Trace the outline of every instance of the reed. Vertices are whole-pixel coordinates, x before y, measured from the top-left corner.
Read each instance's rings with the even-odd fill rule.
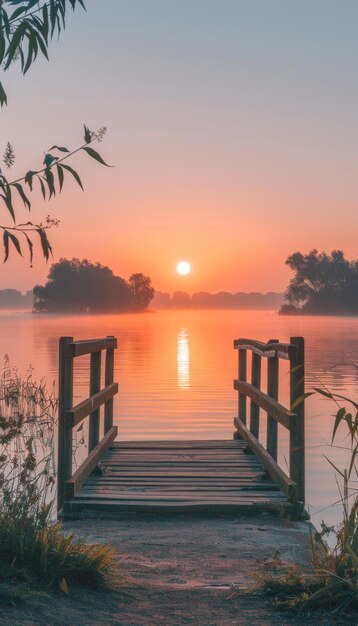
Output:
[[[326,459],[334,468],[340,480],[339,497],[342,507],[342,522],[336,526],[329,527],[322,521],[320,532],[312,533],[311,537],[312,555],[312,567],[310,572],[303,572],[297,567],[288,568],[280,575],[260,573],[255,576],[257,583],[256,593],[262,593],[272,597],[276,606],[293,609],[300,612],[314,610],[333,611],[339,614],[355,615],[358,608],[358,491],[357,486],[358,470],[356,462],[358,451],[358,404],[350,398],[330,392],[326,389],[317,388],[313,391],[335,402],[337,407],[332,436],[332,445],[339,430],[345,429],[346,446],[350,453],[349,466],[343,470],[338,468],[330,459]],[[335,541],[332,549],[326,539],[333,534]]]
[[[119,574],[118,562],[111,547],[107,545],[88,545],[79,541],[72,535],[63,534],[61,524],[53,522],[53,503],[55,499],[55,473],[54,436],[57,418],[57,399],[54,389],[47,389],[44,381],[36,382],[30,370],[24,378],[11,368],[7,359],[0,381],[0,601],[6,599],[11,603],[25,598],[35,590],[48,590],[59,588],[66,592],[72,584],[80,584],[92,587],[112,587]]]

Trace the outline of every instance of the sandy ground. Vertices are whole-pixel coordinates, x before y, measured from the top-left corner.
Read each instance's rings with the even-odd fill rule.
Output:
[[[262,514],[252,517],[227,516],[204,519],[186,516],[162,518],[153,517],[142,518],[134,516],[118,520],[93,520],[65,522],[64,529],[75,533],[88,542],[109,542],[116,548],[125,580],[119,592],[93,592],[71,589],[68,594],[57,594],[20,608],[0,607],[0,624],[6,626],[18,624],[24,626],[40,625],[71,626],[99,625],[174,626],[188,624],[207,626],[244,624],[261,626],[275,624],[288,625],[317,624],[317,617],[296,617],[274,611],[267,601],[247,593],[253,586],[253,574],[259,569],[274,567],[279,560],[286,564],[295,562],[307,567],[310,563],[309,526],[307,522],[289,521],[270,514]],[[332,616],[318,617],[321,626],[330,626],[334,624],[352,624],[352,621],[339,621]]]

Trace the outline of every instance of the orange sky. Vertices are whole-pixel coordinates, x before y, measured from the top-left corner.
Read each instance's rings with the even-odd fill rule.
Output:
[[[138,270],[150,275],[157,290],[257,291],[284,290],[291,274],[283,262],[291,252],[298,250],[343,248],[349,258],[357,257],[357,134],[358,86],[357,75],[358,41],[354,24],[358,23],[358,4],[348,1],[344,15],[331,0],[303,1],[299,5],[273,0],[269,7],[256,0],[251,2],[202,0],[192,3],[153,1],[106,0],[106,13],[101,2],[87,0],[88,12],[69,17],[68,29],[58,44],[52,44],[50,64],[40,61],[24,79],[15,67],[4,79],[9,95],[9,109],[1,111],[1,137],[12,140],[17,156],[14,177],[41,164],[44,151],[54,143],[75,147],[81,142],[83,121],[94,129],[106,124],[109,132],[98,149],[115,168],[106,170],[83,155],[74,162],[84,181],[85,194],[70,179],[63,194],[46,206],[38,196],[32,219],[42,219],[49,213],[61,220],[61,226],[51,236],[55,258],[78,256],[104,263],[125,278]],[[1,270],[0,288],[15,287],[25,290],[46,279],[47,268],[37,252],[33,269],[13,256]],[[177,277],[174,267],[181,258],[191,262],[193,271],[189,277]]]

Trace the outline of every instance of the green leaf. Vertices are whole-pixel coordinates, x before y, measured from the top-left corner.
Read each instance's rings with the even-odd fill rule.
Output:
[[[52,195],[55,195],[56,193],[54,182],[54,177],[52,172],[49,168],[48,166],[44,171],[44,176],[48,186],[49,190],[49,196],[51,199]]]
[[[57,164],[56,165],[58,175],[60,190],[61,191],[62,191],[64,179],[64,173],[61,165]]]
[[[13,183],[13,185],[17,190],[23,202],[24,202],[25,206],[27,206],[30,211],[31,208],[31,204],[28,198],[24,192],[22,186],[18,183]]]
[[[7,105],[7,96],[5,91],[1,82],[0,83],[0,104],[2,108],[5,105]]]
[[[319,388],[314,388],[314,392],[315,391],[320,394],[330,399],[333,399],[333,397],[332,393],[331,393]]]
[[[23,233],[26,239],[28,245],[29,251],[30,261],[30,265],[32,268],[33,258],[33,244],[28,235],[27,236],[26,232]]]
[[[27,7],[21,6],[23,7],[19,7],[11,14],[10,18],[10,21],[13,21],[19,16],[23,13],[27,11]]]
[[[18,27],[13,34],[10,44],[8,48],[5,56],[7,59],[4,66],[4,70],[7,70],[12,62],[16,52],[26,31],[27,27],[27,23],[24,21]]]
[[[303,403],[305,399],[313,395],[314,392],[309,392],[302,394],[302,396],[301,396],[295,400],[291,407],[291,411],[292,411]]]
[[[89,147],[83,147],[82,149],[88,153],[92,158],[96,160],[101,164],[107,167],[112,167],[105,162],[99,154],[99,153],[94,150],[93,148]]]
[[[43,163],[45,164],[46,168],[49,168],[52,164],[55,161],[59,158],[48,153],[47,155],[46,153]]]
[[[46,260],[47,262],[50,254],[50,252],[52,256],[52,249],[48,240],[47,237],[45,230],[41,228],[36,229],[40,237],[41,246],[42,248],[43,254]]]
[[[68,153],[70,152],[66,147],[62,147],[55,145],[51,147],[49,151],[56,149],[62,152]]]
[[[332,443],[333,443],[335,436],[335,435],[340,424],[346,413],[346,411],[345,407],[341,407],[337,412],[334,426],[332,436]]]
[[[84,127],[84,139],[86,143],[90,143],[92,139],[92,135],[90,130],[89,129],[85,124]]]
[[[15,222],[15,215],[14,210],[12,204],[11,187],[7,184],[6,183],[5,190],[5,195],[1,194],[0,195],[1,196],[11,215],[14,222]]]
[[[16,236],[10,232],[8,232],[8,235],[14,246],[20,256],[22,256],[22,254],[20,244]]]
[[[78,174],[74,169],[69,166],[62,163],[61,166],[63,168],[70,172],[74,177],[77,182],[82,189],[83,190],[84,190],[83,187],[81,180]]]
[[[9,234],[7,230],[4,230],[3,237],[3,241],[5,252],[4,262],[5,264],[7,260],[9,255]]]
[[[38,175],[37,177],[40,183],[41,190],[44,200],[46,200],[46,192],[44,184],[42,178]]]
[[[35,171],[31,171],[31,170],[27,172],[25,176],[25,184],[26,182],[29,186],[31,191],[32,191],[33,177],[35,175],[39,172]]]

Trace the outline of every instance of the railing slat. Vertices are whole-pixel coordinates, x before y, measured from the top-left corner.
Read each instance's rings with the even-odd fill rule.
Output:
[[[61,337],[59,344],[59,402],[58,433],[58,478],[57,495],[58,509],[62,506],[64,498],[66,483],[72,474],[72,428],[68,423],[66,412],[72,406],[73,398],[73,358],[68,355],[68,347],[73,341],[73,337]]]
[[[103,454],[115,439],[117,435],[117,427],[115,426],[109,430],[95,448],[91,451],[86,459],[76,471],[72,477],[66,482],[65,495],[65,499],[72,499],[96,467]]]
[[[100,391],[101,366],[101,351],[97,352],[91,353],[90,368],[90,396],[92,396]],[[91,452],[97,445],[99,441],[100,409],[97,408],[90,413],[89,426],[89,452]]]
[[[107,386],[112,384],[114,379],[114,350],[115,349],[111,348],[106,350],[105,371],[105,385]],[[113,425],[113,397],[107,400],[105,404],[104,415],[104,433],[108,432]],[[118,391],[118,385],[117,388]]]
[[[272,398],[271,399],[268,395],[252,386],[250,383],[244,382],[237,379],[234,382],[234,388],[238,391],[245,394],[252,399],[265,411],[278,422],[288,430],[290,427],[290,419],[295,418],[295,414]]]
[[[267,394],[278,402],[279,372],[279,361],[278,357],[269,357],[267,365]],[[267,450],[274,460],[277,461],[278,447],[278,425],[276,420],[268,413],[267,418]],[[267,343],[279,343],[279,340],[273,339]]]
[[[278,465],[276,462],[255,437],[238,418],[234,418],[234,425],[240,433],[243,439],[245,439],[251,450],[258,455],[270,476],[275,480],[286,495],[290,502],[295,503],[297,494],[296,485],[292,479],[288,477]]]
[[[245,381],[247,380],[247,354],[246,350],[239,350],[239,376],[240,380]],[[239,411],[238,415],[242,422],[246,425],[247,403],[246,395],[242,393],[239,393],[239,405],[238,407]]]
[[[89,398],[79,403],[68,411],[67,413],[71,426],[75,427],[93,411],[97,409],[102,405],[110,401],[118,391],[118,383],[113,383],[108,385],[103,389]]]
[[[250,431],[258,440],[259,434],[259,426],[260,406],[251,398],[250,413]],[[261,380],[261,356],[253,352],[252,357],[252,364],[251,385],[256,388],[260,390]]]
[[[291,343],[296,346],[296,350],[292,355],[290,361],[290,391],[291,409],[294,405],[294,410],[297,418],[291,421],[290,430],[290,473],[291,477],[297,485],[298,497],[298,501],[304,505],[305,499],[305,418],[304,392],[305,390],[304,381],[304,339],[301,337],[291,337]],[[294,404],[299,400],[302,400],[298,405]]]

